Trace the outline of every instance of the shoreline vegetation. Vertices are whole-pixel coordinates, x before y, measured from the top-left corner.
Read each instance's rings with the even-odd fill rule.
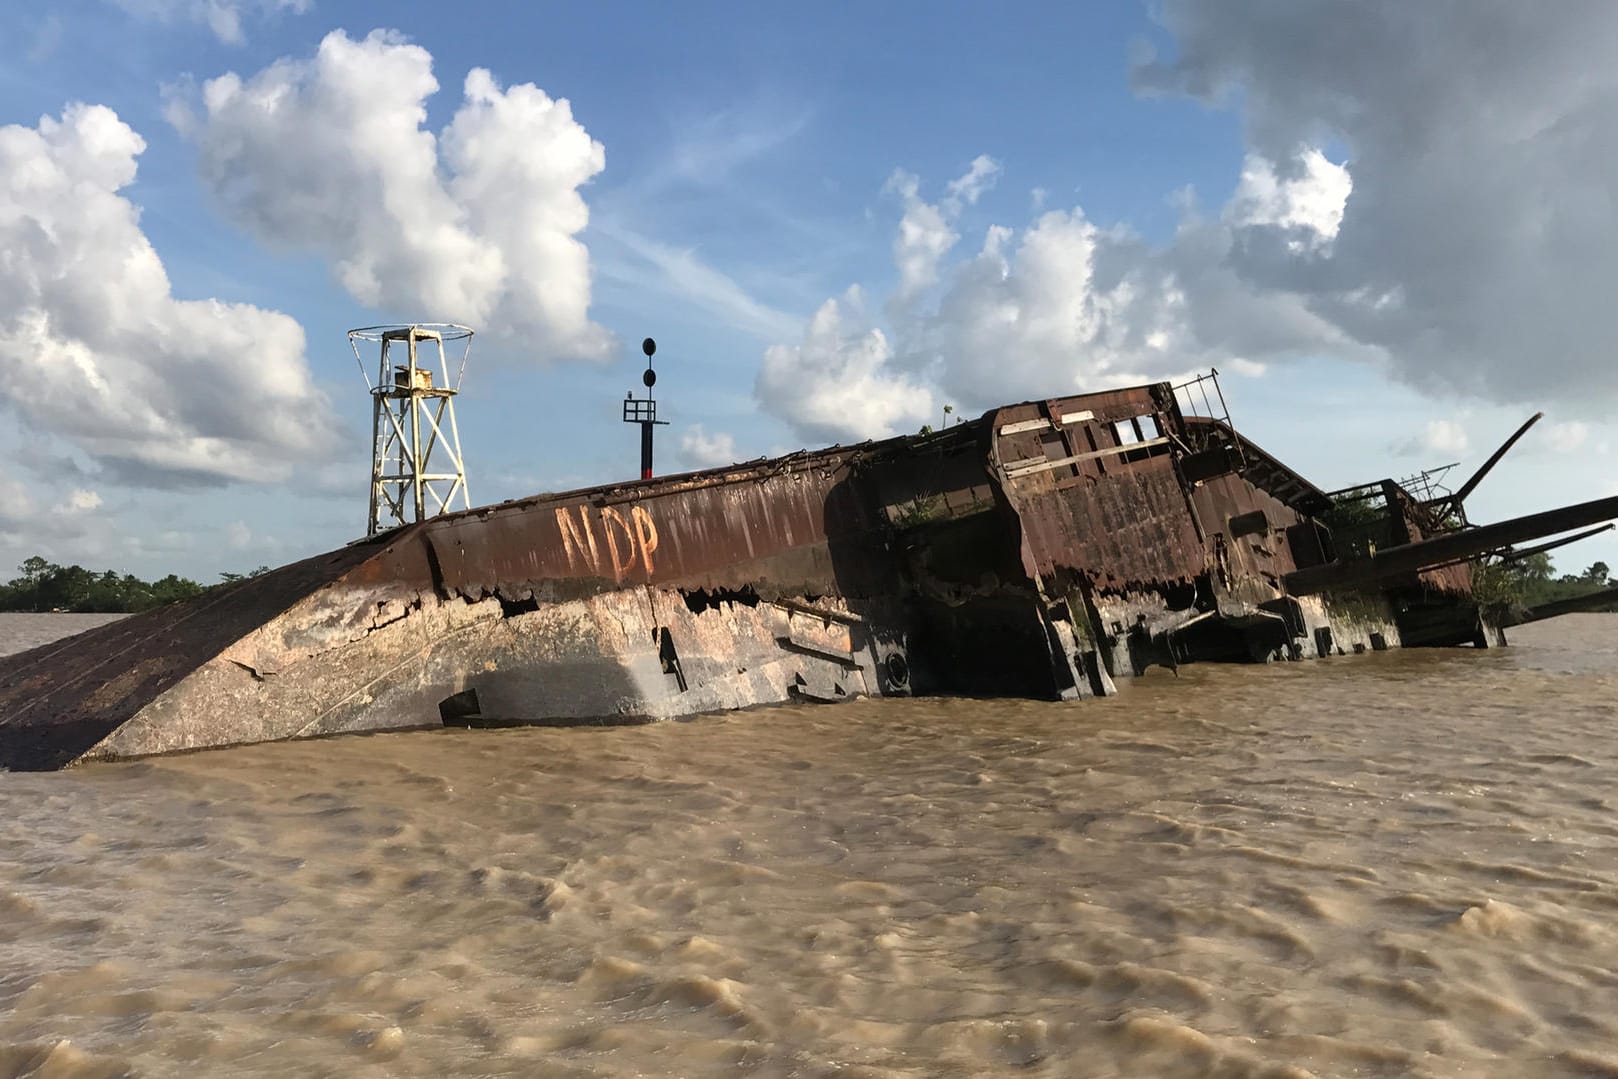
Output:
[[[1475,600],[1486,612],[1493,613],[1498,621],[1504,613],[1529,610],[1542,605],[1608,589],[1618,585],[1605,562],[1596,561],[1579,574],[1555,575],[1551,560],[1546,553],[1538,553],[1514,561],[1489,564],[1473,562],[1473,592]],[[1598,612],[1618,612],[1618,602],[1591,609]]]
[[[218,584],[206,585],[172,574],[155,581],[146,581],[129,574],[120,575],[112,570],[97,572],[77,565],[61,566],[36,555],[25,560],[18,568],[21,575],[0,586],[0,612],[137,613],[202,594],[213,588],[267,572],[271,567],[261,566],[247,574],[223,573]]]

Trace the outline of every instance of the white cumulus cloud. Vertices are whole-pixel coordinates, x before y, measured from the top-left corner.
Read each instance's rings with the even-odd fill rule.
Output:
[[[1129,237],[1106,233],[1077,210],[1046,212],[1019,235],[1007,228],[990,228],[976,257],[955,268],[936,311],[912,332],[921,358],[930,361],[931,374],[952,397],[974,406],[1043,393],[1069,392],[1082,386],[1138,381],[1146,374],[1182,370],[1189,364],[1179,349],[1180,300],[1174,286],[1142,259]]]
[[[683,432],[680,443],[681,454],[690,467],[701,469],[724,466],[739,461],[733,435],[723,432],[708,432],[701,424],[695,424]]]
[[[230,217],[271,245],[317,252],[331,261],[340,284],[359,302],[404,316],[461,322],[528,341],[537,357],[603,359],[611,352],[611,336],[588,317],[591,289],[588,249],[578,238],[590,216],[580,188],[604,168],[604,150],[573,117],[570,105],[527,83],[504,88],[484,69],[473,69],[464,80],[462,103],[439,134],[427,128],[426,101],[439,89],[428,50],[382,29],[356,41],[338,29],[324,37],[313,59],[282,59],[247,79],[231,72],[203,84],[198,114],[182,104],[169,115],[198,143],[203,181]]]
[[[1329,161],[1320,150],[1307,146],[1292,159],[1296,174],[1291,176],[1279,175],[1273,162],[1256,154],[1248,154],[1237,188],[1225,213],[1237,226],[1262,226],[1291,231],[1287,244],[1293,251],[1314,250],[1327,246],[1338,233],[1353,183],[1346,166]]]
[[[824,326],[841,323],[842,306],[831,300],[811,321],[806,345],[795,351],[770,350],[755,391],[762,405],[807,438],[835,430],[841,438],[894,433],[896,415],[924,420],[932,413],[919,400],[936,392],[970,412],[1010,401],[1175,377],[1219,363],[1248,376],[1261,376],[1267,363],[1334,347],[1357,357],[1363,351],[1292,291],[1253,281],[1238,268],[1242,261],[1279,273],[1287,264],[1317,260],[1351,187],[1346,171],[1305,146],[1281,167],[1249,160],[1249,177],[1217,218],[1203,218],[1190,206],[1173,238],[1153,247],[1125,227],[1098,227],[1080,207],[1042,212],[1023,228],[988,226],[974,255],[943,264],[956,239],[952,223],[964,197],[979,189],[986,171],[977,167],[952,185],[938,208],[918,199],[918,179],[898,173],[904,210],[893,249],[900,281],[886,309],[891,325],[854,335],[839,331],[834,348]],[[860,387],[858,407],[847,401],[849,373]],[[786,356],[794,359],[796,379],[781,378]]]
[[[844,441],[884,437],[919,428],[935,413],[933,391],[892,366],[893,351],[885,334],[865,321],[863,299],[856,287],[840,298],[828,299],[808,322],[802,341],[796,345],[775,345],[766,350],[754,391],[769,410],[782,417],[807,440]]]
[[[917,178],[908,173],[898,170],[889,181],[889,188],[898,194],[906,208],[894,241],[894,259],[899,272],[898,301],[904,302],[937,282],[938,263],[960,238],[939,207],[925,202],[919,197]]]
[[[919,178],[903,170],[896,170],[888,181],[887,190],[898,195],[904,211],[897,230],[893,247],[894,260],[899,273],[899,284],[893,302],[901,306],[910,303],[921,293],[938,282],[939,264],[960,238],[954,226],[965,206],[973,204],[997,180],[1001,166],[984,154],[974,159],[966,173],[946,185],[944,197],[936,204],[926,202],[919,194]]]
[[[245,304],[174,298],[162,261],[139,226],[139,210],[118,192],[133,182],[145,141],[105,106],[73,104],[59,118],[43,117],[36,127],[0,127],[0,369],[0,401],[37,433],[62,438],[128,481],[158,484],[228,480],[271,481],[329,448],[335,423],[307,368],[303,328],[286,315]]]
[[[1465,455],[1470,445],[1469,436],[1460,421],[1445,419],[1435,419],[1427,422],[1419,435],[1397,447],[1397,452],[1410,456],[1456,458]]]
[[[92,512],[103,504],[99,494],[91,489],[75,488],[69,492],[61,507],[63,512],[76,514]]]
[[[946,189],[945,205],[954,213],[958,212],[960,204],[972,205],[995,183],[1003,168],[998,162],[986,155],[980,155],[971,162],[967,173],[947,184]]]

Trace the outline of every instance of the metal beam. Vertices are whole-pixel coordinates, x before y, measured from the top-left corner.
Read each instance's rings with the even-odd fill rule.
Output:
[[[1500,547],[1536,539],[1618,518],[1618,497],[1609,497],[1530,515],[1382,550],[1369,558],[1346,562],[1336,562],[1293,572],[1285,577],[1286,590],[1293,595],[1307,595],[1335,588],[1368,585],[1475,556]]]
[[[1618,525],[1610,523],[1605,525],[1529,548],[1514,550],[1508,546],[1485,552],[1485,556],[1494,555],[1502,565],[1508,564],[1612,530]],[[1438,569],[1468,561],[1474,556],[1455,559],[1438,566],[1427,567],[1431,569]]]
[[[1462,486],[1451,495],[1437,501],[1434,506],[1445,505],[1452,507],[1460,506],[1464,501],[1523,435],[1543,417],[1543,412],[1536,412],[1511,435]]]
[[[1166,436],[1154,439],[1136,442],[1056,459],[1032,458],[1006,463],[1003,467],[1008,477],[1013,479],[1085,461],[1147,449],[1168,444],[1170,440]]]
[[[1507,552],[1501,556],[1500,561],[1507,564],[1542,553],[1618,528],[1617,524],[1609,523],[1603,526],[1597,527],[1530,548]]]
[[[1530,609],[1523,621],[1528,622],[1537,621],[1563,614],[1586,610],[1618,603],[1618,587],[1613,587],[1540,605]]]

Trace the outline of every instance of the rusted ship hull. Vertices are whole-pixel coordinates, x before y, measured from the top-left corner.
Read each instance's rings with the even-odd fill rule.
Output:
[[[1462,541],[1355,586],[1356,561],[1335,560],[1324,494],[1220,422],[1182,415],[1171,386],[1163,384],[1007,406],[939,433],[805,453],[718,470],[528,499],[436,518],[0,661],[0,766],[22,770],[276,739],[449,724],[674,717],[765,703],[940,692],[1067,698],[1103,695],[1151,663],[1312,657],[1350,649],[1487,639],[1490,629],[1471,601]],[[1388,495],[1408,546],[1421,547],[1421,514]],[[1311,573],[1346,590],[1311,588]]]

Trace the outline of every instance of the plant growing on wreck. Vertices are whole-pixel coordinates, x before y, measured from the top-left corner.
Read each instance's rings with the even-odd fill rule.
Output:
[[[1379,493],[1366,498],[1363,489],[1357,489],[1335,499],[1330,508],[1321,515],[1320,520],[1329,529],[1339,558],[1364,558],[1374,554],[1378,548],[1387,546],[1390,542],[1387,505]]]
[[[1609,567],[1599,560],[1578,574],[1554,575],[1550,557],[1543,552],[1508,563],[1479,561],[1473,562],[1473,594],[1481,609],[1495,619],[1533,607],[1602,590],[1614,586]],[[1603,610],[1618,610],[1618,605],[1607,605]]]
[[[923,424],[916,433],[921,436],[931,435],[950,426],[950,418],[955,412],[954,406],[946,403],[943,407],[941,421],[937,428],[930,424]],[[964,418],[957,416],[953,422],[958,425],[965,422]]]
[[[1390,614],[1387,603],[1380,594],[1369,594],[1363,591],[1350,589],[1344,590],[1327,590],[1323,595],[1335,618],[1347,622],[1372,627],[1389,620]]]
[[[895,506],[890,511],[892,523],[897,529],[909,529],[933,522],[949,515],[948,508],[941,496],[920,496],[912,501]]]
[[[1477,560],[1472,563],[1472,591],[1474,599],[1487,619],[1496,623],[1513,621],[1531,605],[1530,593],[1536,583],[1549,578],[1550,562],[1546,555],[1540,554],[1514,563],[1505,563]]]

